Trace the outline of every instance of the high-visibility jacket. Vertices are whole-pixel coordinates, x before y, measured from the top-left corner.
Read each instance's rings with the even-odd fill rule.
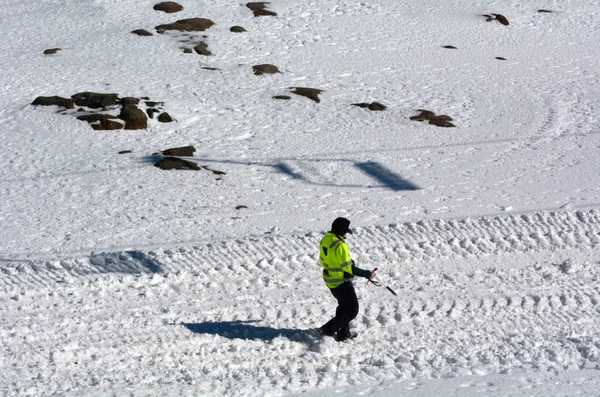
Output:
[[[341,237],[329,231],[321,241],[320,246],[319,259],[320,263],[323,268],[323,278],[326,284],[330,288],[334,288],[346,282],[352,281],[353,277],[353,262],[350,256],[349,250],[347,245]]]

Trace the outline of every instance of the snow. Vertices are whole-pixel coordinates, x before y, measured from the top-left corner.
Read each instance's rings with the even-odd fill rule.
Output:
[[[185,10],[172,15],[152,10],[155,1],[61,0],[1,2],[2,10],[0,53],[0,138],[4,165],[0,171],[0,396],[332,396],[336,395],[409,396],[600,396],[600,179],[598,175],[600,100],[600,0],[404,1],[274,0],[267,6],[277,17],[255,17],[245,5],[223,0],[179,1]],[[336,303],[322,282],[316,256],[318,241],[336,216],[348,216],[356,233],[347,239],[353,257],[361,268],[380,268],[380,278],[399,294],[355,281],[361,307],[353,326],[360,337],[343,343],[317,337],[312,330],[331,318]],[[150,121],[147,131],[98,131],[53,107],[31,106],[36,96],[69,96],[86,90],[161,101],[176,122]],[[182,53],[182,34],[157,34],[153,26],[191,17],[211,18],[216,25],[201,33],[213,56]],[[160,150],[194,144],[194,161],[218,171],[164,171],[152,166]],[[457,128],[443,128],[410,119],[422,109],[451,116]],[[319,103],[291,93],[290,86],[322,89]],[[282,74],[254,76],[252,66],[267,63],[277,66]],[[385,111],[370,111],[350,104],[376,101],[388,106]],[[507,16],[510,26],[484,20],[491,12]],[[141,38],[129,32],[143,28],[156,34]],[[243,25],[247,33],[229,32],[233,25]],[[62,48],[54,55],[43,55],[47,48]],[[291,95],[290,101],[272,99],[275,95]]]

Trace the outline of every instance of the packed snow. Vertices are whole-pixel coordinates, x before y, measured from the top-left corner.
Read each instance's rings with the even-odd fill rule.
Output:
[[[0,133],[4,164],[0,171],[0,396],[302,396],[369,395],[379,397],[600,396],[600,159],[600,0],[406,0],[272,0],[265,8],[278,15],[256,17],[246,4],[222,0],[178,1],[184,9],[172,15],[152,9],[158,0],[1,0]],[[349,217],[355,232],[347,241],[353,258],[362,269],[379,268],[379,278],[398,293],[397,297],[360,279],[355,284],[361,307],[352,327],[360,336],[341,344],[314,332],[334,314],[336,302],[322,281],[317,255],[319,240],[337,216]],[[36,96],[70,96],[85,91],[160,101],[175,121],[164,124],[153,118],[144,130],[98,131],[55,106],[32,106]],[[165,171],[153,166],[165,149],[191,145],[197,150],[188,160],[209,168]],[[153,27],[187,18],[209,18],[216,24],[203,32],[157,32]],[[450,117],[455,128],[445,128],[410,118],[425,110]],[[203,40],[213,55],[183,53],[190,41]],[[320,89],[319,102],[293,93],[293,86]],[[254,75],[253,65],[273,64],[281,73]],[[383,103],[385,110],[373,111],[353,103]],[[153,36],[132,35],[134,29],[147,29]],[[229,31],[236,24],[247,32]]]

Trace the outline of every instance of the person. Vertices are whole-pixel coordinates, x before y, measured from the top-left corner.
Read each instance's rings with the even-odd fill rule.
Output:
[[[319,261],[323,269],[323,279],[338,303],[334,317],[316,331],[321,335],[332,336],[338,341],[342,341],[356,337],[356,333],[350,331],[349,323],[356,317],[359,311],[359,304],[352,281],[355,276],[371,279],[375,276],[375,272],[358,268],[350,256],[349,249],[345,241],[346,234],[352,234],[349,220],[340,216],[332,222],[331,230],[321,239],[319,251]]]

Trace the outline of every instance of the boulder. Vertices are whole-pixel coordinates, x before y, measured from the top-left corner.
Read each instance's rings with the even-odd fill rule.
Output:
[[[277,67],[273,65],[269,64],[259,64],[261,65],[256,65],[252,67],[255,75],[270,74],[272,74],[281,73]]]
[[[500,14],[492,14],[498,22],[506,26],[510,25],[510,24],[507,18],[504,16]]]
[[[50,55],[55,54],[62,49],[60,48],[50,48],[52,49],[47,49],[42,52],[46,55]]]
[[[166,123],[173,122],[173,120],[171,116],[166,112],[164,112],[160,114],[157,119],[159,122]]]
[[[197,54],[201,55],[208,56],[212,55],[211,51],[208,50],[208,45],[205,43],[200,43],[195,46],[194,45],[194,50]]]
[[[32,105],[39,106],[56,106],[63,107],[67,109],[74,109],[74,100],[70,98],[65,98],[58,96],[49,96],[51,97],[38,96],[32,103]]]
[[[369,110],[376,111],[382,111],[388,108],[384,105],[378,102],[374,102],[370,103],[361,103],[351,104],[362,108],[368,108]]]
[[[276,16],[278,15],[274,12],[267,10],[266,9],[266,5],[271,3],[267,2],[250,2],[245,5],[253,12],[253,13],[255,17],[264,16]]]
[[[134,105],[124,105],[118,117],[121,120],[125,121],[125,130],[132,130],[143,129],[147,128],[147,121],[148,119],[145,112],[139,109]]]
[[[160,33],[170,30],[183,31],[204,31],[214,25],[214,22],[209,19],[201,18],[193,18],[189,19],[185,19],[177,21],[175,23],[159,25],[154,28]]]
[[[452,122],[451,124],[452,119],[450,116],[444,115],[435,115],[435,113],[427,110],[419,109],[420,113],[419,115],[410,117],[411,120],[418,121],[425,121],[425,120],[429,121],[429,124],[435,125],[441,127],[456,127]]]
[[[131,33],[135,34],[139,36],[152,36],[154,35],[150,32],[144,29],[137,29],[131,32]]]
[[[169,1],[165,2],[162,2],[157,4],[153,6],[153,9],[157,11],[162,11],[166,13],[175,13],[183,10],[183,6],[175,2]]]
[[[111,106],[118,104],[119,98],[118,94],[110,93],[109,94],[103,93],[85,92],[81,92],[83,93],[78,93],[72,96],[72,98],[77,106],[82,106],[90,108],[103,108]]]
[[[239,26],[235,25],[237,26],[232,26],[230,29],[230,31],[236,33],[240,33],[247,32],[247,30],[241,26]]]
[[[106,118],[104,119],[103,119],[98,123],[91,124],[91,127],[95,130],[118,130],[123,129],[124,126],[123,123],[112,118]]]
[[[272,99],[285,100],[290,100],[291,98],[290,96],[286,95],[277,95],[272,97],[274,98]]]
[[[320,99],[318,95],[322,92],[323,92],[323,90],[311,88],[301,87],[291,87],[292,91],[294,94],[306,97],[318,103],[320,102]]]
[[[167,157],[154,164],[154,166],[159,168],[163,170],[200,170],[201,168],[195,163],[175,157]]]
[[[191,157],[196,150],[195,147],[190,145],[191,146],[185,146],[183,147],[171,148],[160,152],[164,155],[167,156],[178,156]]]

